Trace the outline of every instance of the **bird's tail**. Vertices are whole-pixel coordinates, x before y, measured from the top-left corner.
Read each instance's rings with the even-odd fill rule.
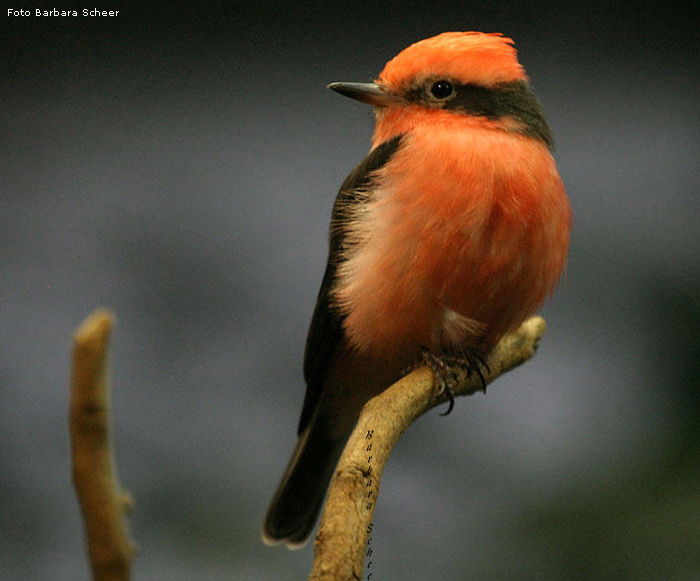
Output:
[[[264,522],[262,538],[266,544],[272,545],[284,542],[290,550],[300,548],[313,530],[332,476],[347,439],[330,433],[327,423],[315,417],[301,435],[269,508]]]

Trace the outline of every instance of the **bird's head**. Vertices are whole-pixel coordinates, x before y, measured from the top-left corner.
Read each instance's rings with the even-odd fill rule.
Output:
[[[497,33],[463,32],[447,32],[411,45],[389,61],[374,83],[330,83],[329,88],[341,94],[372,105],[377,115],[376,142],[400,133],[407,133],[417,123],[440,116],[451,122],[457,121],[451,114],[496,128],[526,134],[552,146],[552,138],[540,105],[531,90],[524,70],[518,61],[512,40]]]

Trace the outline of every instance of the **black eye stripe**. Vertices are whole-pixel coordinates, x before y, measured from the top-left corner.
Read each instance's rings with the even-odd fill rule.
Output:
[[[526,81],[503,82],[488,87],[469,83],[461,84],[439,78],[431,81],[423,79],[405,89],[403,96],[407,102],[420,104],[429,108],[437,108],[462,114],[484,117],[495,120],[507,117],[515,120],[520,126],[519,131],[544,143],[551,149],[553,148],[553,138],[539,103]]]
[[[444,104],[444,108],[464,112],[471,115],[482,116],[492,119],[510,117],[521,123],[523,128],[522,132],[542,141],[551,149],[554,145],[551,132],[546,122],[540,103],[526,82],[518,81],[517,82],[503,83],[489,87],[467,84],[454,87],[455,96]]]

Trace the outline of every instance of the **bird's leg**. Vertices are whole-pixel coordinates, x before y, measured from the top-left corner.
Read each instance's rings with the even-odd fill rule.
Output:
[[[428,366],[433,371],[438,396],[446,394],[449,402],[448,410],[440,415],[446,416],[451,412],[454,406],[454,394],[453,390],[459,377],[460,372],[465,372],[470,377],[475,371],[480,379],[484,394],[486,390],[486,376],[491,372],[482,354],[473,350],[467,351],[458,355],[446,353],[436,354],[425,348],[421,348],[423,364]]]

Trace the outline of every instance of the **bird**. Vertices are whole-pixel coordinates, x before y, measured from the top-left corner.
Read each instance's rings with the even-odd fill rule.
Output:
[[[343,182],[332,209],[328,259],[307,337],[304,358],[305,397],[298,427],[298,441],[263,522],[263,542],[301,548],[314,528],[338,459],[365,403],[400,378],[406,370],[428,363],[445,390],[445,370],[460,367],[480,371],[497,342],[539,309],[561,279],[567,257],[573,213],[554,159],[552,133],[511,39],[501,33],[447,32],[413,43],[390,60],[373,83],[334,82],[327,88],[373,107],[375,126],[369,153]]]

